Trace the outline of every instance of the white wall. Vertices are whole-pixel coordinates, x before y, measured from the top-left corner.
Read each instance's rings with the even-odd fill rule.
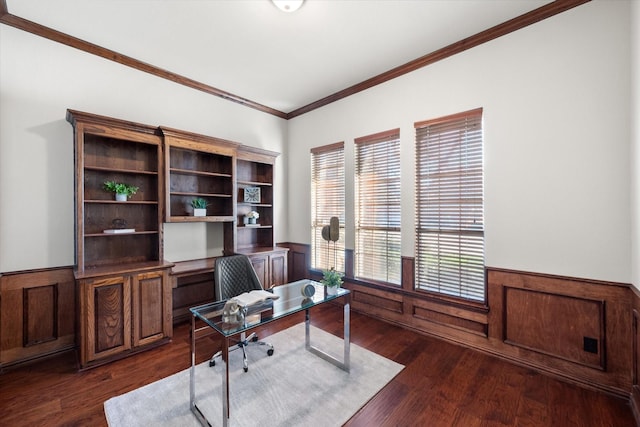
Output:
[[[348,177],[353,175],[353,138],[400,126],[401,130],[403,182],[403,255],[413,256],[413,222],[414,122],[483,106],[485,113],[486,182],[486,258],[489,266],[633,283],[640,288],[640,133],[638,120],[639,84],[630,78],[638,73],[638,30],[633,34],[635,72],[631,75],[630,20],[639,23],[638,1],[595,1],[287,122],[267,114],[252,110],[0,24],[0,272],[73,265],[73,160],[72,127],[63,119],[68,108],[154,125],[164,125],[241,142],[283,153],[277,160],[277,220],[280,225],[275,240],[310,243],[309,148],[345,140]],[[220,224],[166,224],[165,229],[165,257],[172,261],[216,255],[222,246]],[[353,216],[347,217],[347,248],[353,248]],[[347,182],[347,212],[352,212],[353,180]],[[38,210],[27,209],[34,199]]]
[[[632,83],[632,101],[631,116],[632,138],[631,142],[632,148],[632,154],[631,158],[632,168],[631,195],[632,211],[632,256],[631,260],[632,272],[632,283],[636,288],[640,289],[640,2],[634,1],[632,5],[631,22],[632,20],[631,55],[632,65],[631,69]]]
[[[630,130],[630,30],[628,1],[594,1],[422,69],[291,120],[289,126],[289,192],[298,200],[289,207],[290,241],[310,243],[309,148],[345,140],[347,168],[347,248],[353,248],[353,216],[350,204],[353,197],[353,138],[397,127],[401,128],[402,161],[403,255],[414,256],[414,201],[414,122],[438,117],[479,107],[484,107],[486,248],[486,262],[488,266],[628,283],[631,279]]]
[[[283,153],[277,160],[277,222],[286,224],[286,171],[286,121],[170,82],[4,25],[0,25],[0,165],[0,272],[74,265],[73,137],[72,126],[64,119],[67,108],[153,125],[162,125],[227,139]],[[218,255],[222,249],[221,224],[194,224],[166,224],[165,229],[165,258],[172,261]],[[276,235],[276,241],[286,241],[286,228],[281,226]]]

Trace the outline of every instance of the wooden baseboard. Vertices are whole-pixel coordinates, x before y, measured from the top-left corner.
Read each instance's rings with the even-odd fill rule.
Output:
[[[630,404],[634,418],[636,422],[636,425],[640,425],[640,387],[634,384],[633,390],[630,396]]]
[[[125,358],[129,357],[132,355],[153,349],[171,342],[171,338],[165,336],[165,338],[143,346],[137,347],[128,351],[115,354],[109,357],[102,358],[94,361],[89,362],[85,365],[79,367],[79,371],[84,371],[116,361]]]

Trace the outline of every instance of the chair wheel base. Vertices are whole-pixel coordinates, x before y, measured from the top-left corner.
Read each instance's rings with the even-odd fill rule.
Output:
[[[272,356],[274,353],[274,349],[269,349],[267,352],[268,356]]]
[[[257,335],[255,335],[254,337],[253,335],[252,342],[258,342],[259,339]]]
[[[215,366],[215,362],[214,360],[210,360],[209,363],[209,367],[211,367]]]
[[[248,367],[245,367],[243,368],[245,373],[248,372]]]

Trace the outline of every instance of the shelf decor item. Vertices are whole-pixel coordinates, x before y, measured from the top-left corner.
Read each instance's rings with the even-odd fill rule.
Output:
[[[121,218],[117,218],[112,221],[112,228],[103,230],[103,233],[108,234],[117,234],[134,233],[136,229],[132,228],[127,228],[127,224],[125,220]]]
[[[138,191],[139,187],[113,181],[105,181],[103,187],[107,191],[114,192],[116,201],[125,201]]]
[[[191,206],[193,207],[194,211],[194,216],[202,216],[202,217],[207,215],[207,209],[208,204],[206,200],[202,198],[196,198],[191,201]]]
[[[247,222],[248,225],[256,225],[256,221],[259,217],[260,216],[258,212],[256,211],[251,211],[246,214]]]
[[[323,270],[323,278],[321,281],[322,284],[326,286],[327,294],[330,295],[336,295],[338,290],[343,283],[342,278],[342,274],[336,270],[333,267],[329,270]]]
[[[259,187],[245,187],[244,190],[244,202],[247,203],[260,203],[261,201],[261,191]]]

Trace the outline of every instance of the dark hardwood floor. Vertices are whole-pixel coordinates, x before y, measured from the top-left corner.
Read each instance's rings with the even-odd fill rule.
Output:
[[[347,422],[347,426],[597,426],[623,427],[635,425],[629,404],[624,400],[562,382],[484,354],[428,337],[352,312],[351,319],[352,342],[405,365],[405,369]],[[119,395],[187,368],[190,364],[190,339],[189,324],[176,325],[172,343],[131,357],[83,372],[78,372],[74,353],[68,353],[7,371],[0,375],[0,426],[106,426],[102,402],[113,396]],[[337,335],[342,335],[342,310],[337,306],[326,305],[314,309],[311,323]],[[217,343],[212,337],[199,339],[197,360],[204,361],[216,349]],[[301,314],[263,327],[262,337],[302,321]]]

